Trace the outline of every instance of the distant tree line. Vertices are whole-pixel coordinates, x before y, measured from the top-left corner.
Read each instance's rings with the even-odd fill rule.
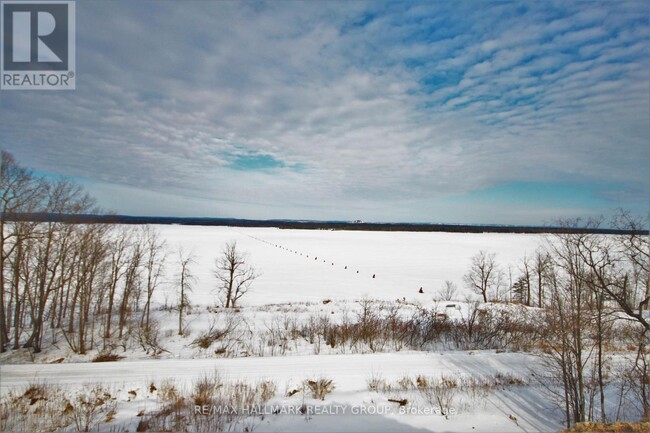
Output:
[[[133,225],[154,224],[163,225],[167,224],[182,225],[245,227],[266,227],[286,229],[321,230],[378,231],[433,232],[474,233],[506,233],[521,234],[584,233],[617,234],[648,234],[648,230],[644,228],[634,233],[628,230],[609,227],[557,226],[474,225],[468,224],[403,223],[384,223],[329,221],[262,220],[255,220],[231,218],[175,217],[117,215],[113,214],[93,214],[17,213],[10,217],[17,220],[71,222],[82,223],[129,224]]]

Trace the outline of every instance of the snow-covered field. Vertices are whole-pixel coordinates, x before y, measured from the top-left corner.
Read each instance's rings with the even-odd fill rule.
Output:
[[[385,382],[397,381],[402,378],[419,376],[436,377],[441,375],[487,377],[507,373],[523,379],[531,376],[531,364],[536,360],[526,354],[482,352],[435,353],[402,352],[383,354],[318,356],[246,358],[211,360],[155,360],[106,363],[40,365],[37,372],[29,365],[3,366],[3,388],[25,386],[36,377],[45,378],[55,383],[70,386],[101,381],[111,383],[115,395],[124,400],[129,399],[128,391],[136,391],[130,402],[123,404],[116,421],[128,425],[137,419],[137,413],[144,409],[155,409],[157,405],[156,395],[148,391],[151,383],[159,385],[171,377],[178,384],[189,385],[205,374],[217,371],[222,378],[228,381],[243,381],[273,380],[278,384],[280,397],[272,402],[287,406],[300,405],[306,401],[302,395],[285,397],[287,391],[300,385],[301,380],[323,376],[334,379],[335,390],[322,402],[307,397],[307,404],[329,406],[331,411],[341,408],[338,416],[330,413],[316,413],[310,418],[298,415],[273,416],[257,421],[255,431],[471,431],[483,432],[554,431],[558,426],[552,409],[546,404],[539,388],[532,386],[520,386],[495,390],[487,398],[474,400],[459,394],[455,403],[466,406],[460,413],[446,418],[440,415],[400,414],[398,405],[387,402],[388,398],[409,398],[413,400],[409,411],[424,410],[432,405],[413,398],[412,394],[402,391],[385,394],[368,391],[367,381],[374,375],[380,375]],[[361,410],[366,410],[375,416],[362,417]]]
[[[542,236],[525,234],[480,234],[311,230],[285,230],[270,228],[242,228],[175,226],[158,226],[171,252],[180,246],[195,253],[197,257],[196,274],[199,280],[193,294],[193,302],[201,304],[215,303],[213,289],[216,283],[213,275],[214,263],[226,242],[235,241],[241,249],[249,253],[251,262],[261,274],[250,293],[242,301],[242,305],[262,305],[272,303],[320,301],[324,298],[356,300],[366,296],[376,299],[394,300],[404,298],[408,301],[424,302],[431,299],[443,286],[446,280],[454,281],[462,292],[458,294],[461,300],[470,292],[463,290],[462,278],[468,269],[471,257],[481,250],[495,253],[503,270],[507,272],[508,264],[516,268],[518,262],[525,254],[532,255],[542,242]],[[175,295],[168,290],[158,292],[159,300],[166,295],[172,300]],[[420,286],[425,293],[418,294]]]
[[[136,349],[124,350],[125,359],[108,363],[89,363],[96,350],[85,356],[71,354],[62,340],[37,356],[34,365],[25,353],[6,355],[0,368],[0,390],[3,395],[17,394],[40,380],[67,390],[80,389],[84,384],[103,383],[116,400],[115,412],[108,423],[99,419],[99,431],[135,431],[140,414],[153,412],[160,406],[158,387],[171,380],[179,388],[189,392],[198,379],[216,371],[223,381],[255,383],[264,380],[272,381],[278,389],[269,404],[338,408],[336,413],[268,414],[241,420],[231,426],[236,431],[408,431],[511,432],[556,431],[562,424],[561,414],[545,394],[530,369],[540,362],[531,354],[488,351],[435,350],[419,351],[386,347],[376,353],[361,349],[352,351],[341,346],[321,349],[320,343],[297,339],[282,350],[240,341],[262,332],[269,334],[275,325],[286,329],[290,320],[300,321],[309,317],[328,316],[334,323],[359,310],[361,299],[400,302],[402,315],[421,306],[428,308],[438,305],[450,317],[462,318],[469,305],[464,302],[472,293],[461,282],[472,257],[480,250],[497,253],[497,261],[506,274],[525,254],[532,255],[544,240],[539,235],[378,232],[211,227],[157,226],[169,250],[165,280],[154,296],[157,305],[176,305],[177,248],[193,252],[197,262],[191,268],[197,279],[191,296],[192,312],[186,319],[189,335],[176,336],[177,317],[174,311],[154,311],[161,328],[161,344],[167,351],[154,358]],[[214,262],[228,241],[236,241],[260,275],[239,305],[244,331],[238,335],[239,345],[223,359],[213,347],[205,351],[190,343],[222,314],[210,308],[216,304]],[[440,407],[421,393],[402,384],[406,377],[414,384],[419,376],[435,381],[453,377],[459,384],[452,403],[453,413],[445,415],[417,411]],[[320,401],[304,390],[305,382],[318,378],[331,379],[335,388]],[[455,300],[435,304],[446,281],[453,281],[459,289]],[[491,384],[486,392],[459,386],[466,378]],[[373,377],[383,385],[370,390]],[[409,400],[403,408],[391,400]]]

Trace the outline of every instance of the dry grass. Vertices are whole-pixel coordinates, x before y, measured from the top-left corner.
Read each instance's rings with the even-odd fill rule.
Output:
[[[387,384],[380,373],[373,372],[366,380],[368,390],[375,392],[380,392],[386,390]]]
[[[165,379],[160,385],[158,391],[158,397],[163,403],[167,403],[180,400],[182,399],[182,397],[173,380],[174,379]]]
[[[322,377],[314,380],[306,380],[304,383],[306,387],[310,390],[314,399],[318,399],[324,401],[326,395],[332,392],[335,387],[333,381],[333,380]]]
[[[429,405],[439,407],[442,414],[448,414],[453,407],[457,412],[474,407],[483,400],[495,389],[502,389],[515,386],[525,385],[530,382],[525,378],[507,373],[498,373],[486,376],[472,376],[468,375],[458,376],[441,375],[437,377],[424,375],[404,376],[394,381],[383,380],[380,375],[373,373],[366,381],[369,390],[382,393],[388,396],[390,401],[401,401],[405,399],[404,394],[412,400],[422,399]]]
[[[559,433],[576,433],[580,432],[589,433],[623,433],[650,432],[650,422],[635,423],[625,422],[620,422],[609,424],[586,422],[583,423],[579,423],[567,430],[563,430]]]
[[[273,381],[263,381],[253,384],[242,382],[229,383],[222,381],[218,373],[210,375],[206,375],[197,380],[188,397],[179,391],[172,381],[166,381],[161,384],[158,390],[158,398],[163,404],[158,410],[143,414],[137,428],[137,432],[160,431],[190,431],[198,433],[207,432],[252,430],[251,423],[255,421],[245,413],[249,408],[262,405],[275,396],[277,387]],[[197,412],[196,406],[200,406],[201,410]]]
[[[95,427],[100,421],[109,422],[115,417],[115,404],[116,400],[106,389],[99,385],[87,385],[70,397],[58,386],[41,382],[35,382],[29,384],[23,392],[11,391],[0,400],[0,431],[23,432],[52,432],[70,429],[71,426],[78,431],[88,431]]]

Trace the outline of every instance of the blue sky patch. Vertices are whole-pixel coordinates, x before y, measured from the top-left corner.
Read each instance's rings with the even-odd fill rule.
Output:
[[[279,160],[268,154],[244,154],[242,155],[236,155],[230,163],[229,167],[236,170],[247,171],[258,171],[282,168],[286,167],[286,165],[283,161]]]

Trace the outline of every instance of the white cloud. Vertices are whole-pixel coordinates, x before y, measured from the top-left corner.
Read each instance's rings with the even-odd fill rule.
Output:
[[[527,3],[528,11],[520,15],[510,3],[478,7],[474,3],[451,6],[439,4],[395,5],[388,3],[288,3],[125,2],[118,4],[85,3],[77,8],[78,90],[53,94],[2,92],[0,134],[4,146],[36,168],[178,197],[195,197],[197,209],[214,209],[201,200],[248,204],[240,209],[247,216],[276,210],[279,203],[313,219],[331,207],[387,208],[379,213],[390,220],[394,200],[413,200],[399,214],[424,212],[435,199],[513,181],[573,181],[618,184],[622,187],[650,193],[647,168],[650,163],[648,120],[648,24],[635,4],[556,5],[550,9]],[[267,172],[240,172],[228,168],[228,154],[267,153],[286,165]],[[132,194],[124,195],[130,208],[142,202]],[[178,199],[179,208],[191,208],[186,199]]]

